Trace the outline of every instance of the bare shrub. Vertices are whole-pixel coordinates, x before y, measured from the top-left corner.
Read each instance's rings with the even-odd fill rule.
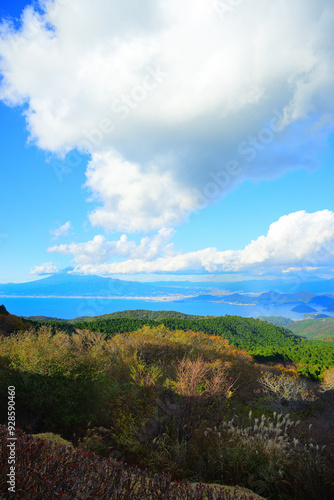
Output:
[[[233,383],[229,380],[227,376],[230,364],[226,363],[224,364],[218,360],[213,363],[206,362],[200,355],[195,361],[185,357],[179,362],[175,381],[169,381],[169,384],[177,394],[184,397],[209,398],[220,396],[228,397],[232,394],[231,390]]]
[[[331,391],[334,390],[334,368],[328,368],[324,373],[323,378],[321,382],[321,392]]]
[[[178,362],[176,372],[175,380],[167,379],[165,383],[167,390],[165,396],[160,399],[159,406],[163,413],[168,416],[177,429],[178,439],[188,441],[192,436],[195,429],[208,415],[210,410],[214,409],[217,420],[221,419],[221,413],[226,403],[227,399],[231,397],[233,393],[232,389],[234,384],[233,380],[228,377],[229,363],[224,363],[219,360],[212,363],[203,360],[202,356],[198,356],[195,360],[184,358]]]
[[[305,404],[316,400],[316,396],[309,388],[305,381],[296,376],[291,376],[284,373],[279,375],[276,375],[270,372],[263,372],[259,380],[263,391],[273,397],[275,401],[282,409],[287,408],[288,410],[297,409]]]

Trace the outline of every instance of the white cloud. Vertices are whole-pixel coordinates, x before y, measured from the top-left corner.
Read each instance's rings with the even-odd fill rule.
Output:
[[[31,6],[25,10],[19,31],[8,24],[3,27],[0,46],[2,80],[0,98],[12,105],[25,104],[27,125],[32,139],[41,148],[61,155],[75,147],[93,155],[87,171],[87,185],[100,205],[89,215],[93,225],[127,231],[156,229],[182,222],[189,211],[218,197],[244,179],[270,178],[299,167],[316,168],[318,151],[323,149],[333,128],[334,100],[332,91],[334,82],[334,5],[332,0],[296,0],[292,3],[279,0],[249,0],[243,2],[221,21],[209,0],[123,0],[45,1],[45,14],[36,13]],[[239,165],[231,173],[230,160],[236,160]],[[283,119],[276,119],[279,111]]]
[[[105,228],[134,232],[140,229],[149,231],[166,226],[170,226],[184,220],[190,210],[196,208],[196,195],[189,190],[181,189],[168,172],[161,173],[155,165],[148,166],[144,175],[139,165],[125,161],[117,154],[110,152],[106,153],[94,153],[87,170],[87,186],[95,193],[94,200],[102,200],[103,206],[95,209],[89,216],[92,226],[101,226]]]
[[[46,262],[48,263],[44,263],[39,266],[35,266],[31,268],[29,274],[36,275],[43,275],[54,274],[58,272],[60,272],[59,271],[58,267],[51,262]]]
[[[161,254],[170,255],[173,253],[173,245],[169,243],[175,231],[163,228],[153,237],[145,237],[140,240],[139,246],[133,241],[129,241],[126,235],[122,235],[118,241],[107,241],[103,235],[96,235],[93,240],[85,243],[76,243],[66,244],[50,247],[46,250],[49,252],[55,252],[67,255],[73,255],[73,261],[83,266],[103,263],[116,256],[125,258],[152,260]]]
[[[232,250],[220,251],[215,248],[209,248],[198,251],[181,254],[174,253],[166,255],[162,255],[163,246],[160,250],[160,255],[154,259],[154,252],[147,258],[139,252],[133,252],[126,261],[108,263],[106,259],[104,264],[95,265],[92,261],[80,262],[74,271],[90,274],[142,273],[190,271],[213,272],[233,272],[244,271],[257,273],[269,270],[279,272],[296,272],[300,269],[313,270],[331,265],[334,261],[334,213],[328,210],[324,210],[315,213],[297,212],[281,217],[278,221],[272,223],[266,236],[261,236],[241,250]]]
[[[72,228],[70,220],[69,222],[68,220],[65,224],[61,225],[57,228],[53,230],[50,230],[50,234],[51,234],[56,238],[67,236],[69,235],[69,230]]]
[[[262,236],[255,241],[253,241],[243,250],[240,261],[241,265],[268,263],[272,265],[283,265],[292,262],[305,262],[305,264],[310,264],[321,263],[322,260],[332,260],[334,253],[334,213],[328,210],[324,210],[313,213],[307,213],[304,211],[299,211],[282,217],[270,226],[267,236]]]

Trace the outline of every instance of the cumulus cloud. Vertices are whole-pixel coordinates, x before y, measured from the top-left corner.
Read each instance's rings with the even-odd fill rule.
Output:
[[[97,265],[84,259],[75,267],[75,271],[87,274],[142,273],[176,272],[180,271],[187,272],[199,271],[213,273],[246,271],[256,273],[276,270],[278,272],[296,272],[300,270],[320,269],[333,264],[334,260],[334,213],[328,210],[324,210],[313,213],[308,213],[301,211],[286,215],[270,225],[267,235],[261,236],[250,243],[242,250],[230,250],[220,251],[215,248],[210,248],[188,253],[171,253],[153,258],[154,252],[148,257],[140,256],[140,252],[134,251],[129,255],[129,259],[125,261],[108,263],[106,258],[105,263]],[[51,251],[61,251],[62,246],[54,249]],[[115,254],[117,244],[113,244],[112,247]]]
[[[113,152],[107,153],[94,153],[87,170],[87,181],[86,186],[90,188],[94,194],[93,200],[101,200],[103,206],[95,209],[89,216],[92,226],[101,226],[105,228],[134,232],[140,228],[144,228],[149,231],[161,227],[174,225],[186,217],[190,210],[196,208],[196,196],[189,190],[181,189],[168,172],[160,172],[156,165],[150,165],[143,177],[138,164],[127,162],[117,154]]]
[[[46,275],[58,273],[59,271],[58,267],[51,262],[47,262],[40,265],[41,266],[36,266],[30,269],[30,274],[35,275]]]
[[[134,241],[130,241],[126,235],[122,235],[118,241],[109,241],[102,235],[96,235],[91,242],[64,244],[47,248],[47,252],[55,252],[67,255],[73,255],[73,260],[80,265],[87,265],[104,263],[114,257],[120,257],[132,259],[141,259],[150,260],[154,259],[162,253],[164,255],[169,255],[173,254],[173,246],[170,242],[174,232],[173,230],[163,228],[153,237],[146,237],[142,238],[138,246]]]
[[[68,220],[65,224],[61,225],[57,228],[53,230],[50,230],[50,234],[52,234],[53,235],[55,239],[61,237],[68,236],[69,234],[69,230],[72,228],[70,220],[69,222]]]
[[[329,135],[333,130],[334,6],[332,0],[297,0],[293,2],[254,0],[243,2],[222,19],[211,1],[203,0],[141,0],[70,0],[44,0],[40,9],[25,8],[20,29],[7,22],[2,27],[0,42],[1,99],[11,105],[23,105],[31,139],[42,149],[61,155],[75,148],[91,155],[86,184],[96,205],[89,217],[93,225],[123,231],[149,231],[183,222],[190,211],[206,205],[245,179],[271,178],[291,169],[317,167],[317,152],[325,146]]]

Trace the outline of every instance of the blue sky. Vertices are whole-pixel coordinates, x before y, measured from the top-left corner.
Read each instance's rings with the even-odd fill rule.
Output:
[[[3,21],[0,48],[2,80],[0,86],[1,167],[0,204],[0,282],[31,280],[70,267],[78,273],[149,279],[160,274],[232,278],[267,276],[290,278],[299,274],[333,277],[334,253],[333,159],[334,155],[334,37],[332,30],[334,7],[331,1],[298,0],[292,5],[282,0],[264,1],[225,2],[144,0],[139,10],[136,1],[54,0],[43,7],[23,1],[1,2],[0,15]]]

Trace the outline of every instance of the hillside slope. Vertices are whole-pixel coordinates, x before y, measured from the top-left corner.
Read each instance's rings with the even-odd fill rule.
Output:
[[[125,310],[99,316],[93,317],[79,317],[68,321],[72,323],[79,321],[83,321],[90,322],[98,320],[104,320],[122,318],[141,319],[158,320],[170,318],[177,319],[197,319],[204,318],[204,316],[194,315],[185,314],[180,312],[164,310],[160,311],[155,311],[138,309],[136,310]]]
[[[269,323],[271,323],[277,326],[279,326],[288,327],[286,326],[292,323],[292,319],[288,318],[281,316],[259,316],[258,319],[262,320],[260,321],[265,321]]]
[[[7,422],[8,386],[15,385],[17,412],[16,426],[33,432],[58,434],[75,445],[74,450],[63,445],[47,444],[46,440],[24,435],[18,429],[16,478],[19,495],[24,491],[24,498],[51,498],[50,494],[68,498],[92,498],[128,500],[168,498],[172,499],[223,500],[240,498],[233,485],[248,487],[265,498],[288,500],[313,500],[333,498],[334,479],[331,458],[312,450],[315,436],[309,417],[324,424],[319,431],[321,438],[327,431],[326,446],[332,445],[329,423],[332,419],[331,400],[318,401],[318,384],[300,379],[293,367],[258,365],[248,354],[233,347],[221,336],[181,330],[169,330],[161,324],[152,328],[146,327],[128,334],[107,336],[86,331],[79,331],[70,336],[45,326],[18,336],[0,339],[0,424]],[[226,317],[222,323],[239,332],[253,328],[275,330],[274,326],[258,321]],[[7,448],[0,443],[0,498],[6,491],[8,457]],[[233,486],[221,495],[200,494],[199,489],[218,482]],[[266,385],[268,381],[292,388],[293,392],[273,394]],[[295,412],[301,426],[300,430],[289,418],[290,409]],[[181,495],[173,492],[185,480],[189,481]],[[2,442],[6,442],[7,434],[3,428]],[[298,345],[314,343],[300,340]],[[132,479],[136,480],[135,491]]]
[[[327,317],[329,318],[314,319],[310,319],[299,321],[294,322],[286,326],[295,334],[308,339],[327,340],[334,340],[334,317]]]
[[[0,336],[3,335],[5,336],[15,332],[28,330],[32,325],[32,323],[21,318],[17,316],[10,314],[6,309],[4,305],[0,305]]]
[[[103,317],[89,318],[89,321],[73,321],[72,325],[77,328],[102,332],[111,335],[117,333],[124,333],[137,330],[145,325],[154,326],[160,324],[164,324],[169,330],[190,330],[199,332],[203,332],[210,335],[218,335],[224,337],[232,344],[243,349],[250,350],[254,347],[264,347],[273,346],[277,347],[288,346],[292,347],[300,343],[301,339],[284,328],[252,318],[246,318],[238,316],[229,316],[211,317],[199,319],[169,318],[157,319],[135,319],[130,313],[129,317],[122,316],[115,318],[107,319]]]
[[[59,324],[59,327],[67,329],[67,327],[104,333],[108,337],[121,333],[134,332],[145,326],[153,327],[159,325],[163,325],[170,330],[201,332],[210,335],[220,336],[228,340],[230,344],[240,349],[245,350],[261,362],[280,362],[297,364],[299,373],[316,379],[320,377],[322,371],[334,365],[334,348],[328,344],[318,343],[311,340],[305,340],[284,328],[258,319],[227,315],[223,317],[209,317],[201,319],[186,319],[168,318],[159,320],[126,318],[101,319],[97,318],[92,321],[79,321],[71,323]]]

